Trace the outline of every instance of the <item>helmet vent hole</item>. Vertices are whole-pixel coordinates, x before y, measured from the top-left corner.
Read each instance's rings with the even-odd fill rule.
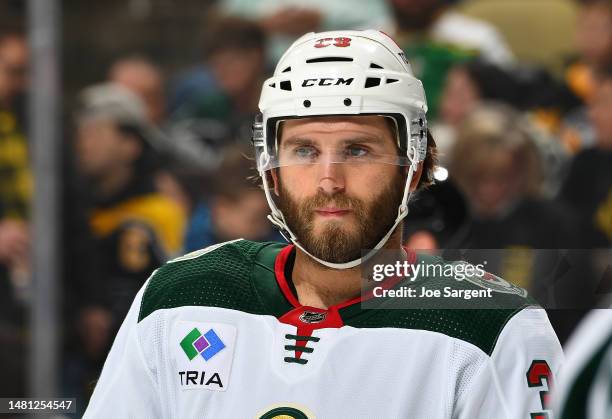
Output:
[[[399,81],[398,79],[392,79],[390,78],[386,80],[386,84],[388,84],[395,83]]]
[[[354,58],[346,57],[321,57],[317,58],[314,58],[306,60],[306,63],[310,64],[312,63],[333,62],[352,62]]]
[[[286,68],[282,71],[282,73],[286,73],[291,71],[291,67],[290,66]]]
[[[371,69],[384,69],[383,67],[375,63],[371,63],[370,66]]]
[[[352,102],[353,101],[349,98],[345,98],[344,101],[343,100],[345,106],[351,106]]]
[[[292,91],[292,89],[291,82],[287,80],[285,81],[281,81],[280,84],[280,88],[281,90]]]
[[[270,82],[269,87],[275,88],[276,87],[276,83],[271,83]]]
[[[304,100],[303,104],[305,108],[306,107],[307,108],[311,106],[311,101],[309,100]]]
[[[365,84],[365,88],[369,88],[379,86],[381,81],[381,79],[379,78],[374,78],[368,77],[366,80]]]

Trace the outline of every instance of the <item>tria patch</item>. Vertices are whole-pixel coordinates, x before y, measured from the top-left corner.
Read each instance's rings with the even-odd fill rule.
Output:
[[[225,388],[221,378],[218,373],[214,373],[209,376],[208,377],[205,371],[179,371],[180,380],[181,386],[217,386],[218,389]]]
[[[208,323],[184,321],[179,321],[172,328],[171,352],[176,369],[175,382],[182,390],[195,389],[204,389],[216,391],[225,391],[228,385],[236,339],[236,326],[220,323]]]

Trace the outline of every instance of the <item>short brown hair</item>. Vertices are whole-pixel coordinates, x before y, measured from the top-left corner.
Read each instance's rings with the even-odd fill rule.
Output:
[[[431,132],[427,129],[427,153],[424,161],[423,162],[423,168],[421,177],[418,184],[418,189],[424,188],[429,186],[434,183],[434,172],[438,162],[437,146]]]

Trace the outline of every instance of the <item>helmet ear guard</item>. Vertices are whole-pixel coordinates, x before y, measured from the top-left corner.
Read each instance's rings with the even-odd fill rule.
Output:
[[[424,113],[411,121],[411,127],[410,131],[411,135],[411,139],[410,141],[415,147],[417,151],[417,163],[423,162],[425,160],[427,152],[427,121]]]
[[[346,269],[355,267],[372,256],[385,245],[389,238],[408,213],[408,203],[411,195],[410,186],[419,164],[425,160],[427,152],[427,138],[426,101],[422,83],[415,78],[403,52],[388,36],[377,31],[340,31],[305,35],[293,44],[280,60],[272,77],[264,82],[259,106],[261,111],[255,118],[253,125],[252,142],[254,146],[258,170],[271,213],[268,217],[285,238],[322,265],[336,269]],[[274,201],[268,178],[268,171],[280,165],[278,157],[278,128],[282,121],[296,118],[351,115],[373,115],[387,117],[394,121],[399,151],[398,156],[407,163],[397,163],[408,167],[402,202],[398,206],[398,214],[392,226],[371,251],[363,257],[346,263],[333,263],[322,260],[313,255],[303,246],[287,224],[283,215]]]

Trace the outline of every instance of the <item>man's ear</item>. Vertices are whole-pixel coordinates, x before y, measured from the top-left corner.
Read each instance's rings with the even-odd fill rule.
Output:
[[[417,168],[412,177],[410,187],[410,191],[413,192],[417,189],[422,173],[423,169],[423,162],[420,162],[417,166]]]
[[[279,169],[271,169],[270,172],[273,182],[273,190],[276,195],[279,196],[279,180],[277,170]]]

